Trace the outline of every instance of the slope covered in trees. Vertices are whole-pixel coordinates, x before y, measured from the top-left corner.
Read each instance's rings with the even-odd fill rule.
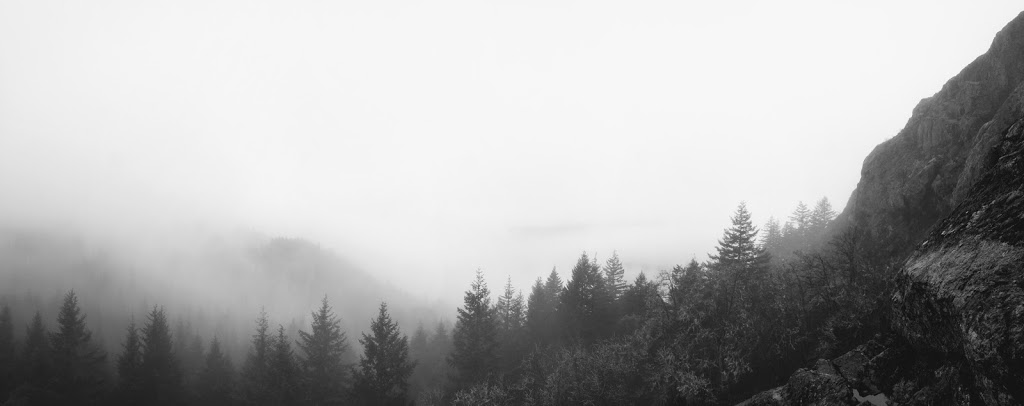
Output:
[[[838,220],[829,200],[797,204],[792,214],[757,227],[745,203],[737,207],[709,259],[680,264],[657,274],[637,273],[630,283],[618,252],[603,260],[582,252],[570,270],[539,275],[527,294],[516,290],[511,279],[493,295],[480,271],[469,284],[452,326],[432,314],[395,317],[383,303],[361,318],[348,316],[352,308],[381,303],[358,289],[326,293],[338,302],[311,302],[339,280],[327,280],[323,270],[341,268],[343,261],[301,241],[277,240],[245,252],[245,265],[259,264],[254,270],[223,260],[227,280],[259,274],[271,281],[240,300],[245,309],[229,308],[214,316],[180,306],[127,306],[149,312],[138,328],[126,308],[90,315],[88,302],[110,298],[67,293],[62,300],[8,294],[0,304],[0,362],[0,401],[16,404],[61,404],[73,399],[82,404],[406,404],[668,404],[711,405],[735,403],[756,394],[748,404],[851,404],[882,392],[900,404],[1014,404],[1019,397],[1019,263],[1019,161],[1024,72],[1024,17],[1018,17],[994,42],[991,50],[919,107],[903,132],[877,149],[865,162],[864,178]],[[21,274],[4,274],[4,286],[45,287],[63,278],[85,291],[106,293],[135,287],[105,270],[117,265],[101,257],[75,258],[47,253],[74,251],[60,242],[18,237],[3,246],[8,267],[45,270],[30,281]],[[952,212],[915,255],[909,251],[934,222]],[[262,306],[268,309],[242,328],[226,329],[216,321],[248,319]],[[302,310],[278,300],[281,293],[308,298]],[[350,273],[344,282],[367,287],[374,283]],[[897,308],[889,301],[895,287]]]
[[[261,309],[242,342],[224,342],[220,331],[175,315],[159,305],[150,307],[140,327],[125,313],[124,327],[108,357],[92,339],[88,321],[73,291],[65,296],[53,334],[38,315],[23,335],[14,332],[9,305],[0,312],[0,345],[16,361],[4,381],[2,398],[15,402],[59,402],[62,397],[107,404],[402,404],[414,400],[420,404],[477,404],[489,399],[502,402],[548,404],[591,402],[610,404],[688,401],[709,404],[731,400],[778,375],[774,362],[797,351],[793,344],[820,340],[828,332],[810,320],[823,314],[834,317],[837,310],[814,301],[820,286],[836,286],[842,278],[801,280],[804,291],[790,291],[785,278],[812,272],[788,263],[786,267],[774,265],[744,204],[739,206],[709,262],[694,262],[657,275],[638,274],[631,284],[625,281],[626,270],[617,252],[603,263],[583,252],[564,281],[556,269],[537,280],[527,298],[513,287],[511,278],[495,296],[480,271],[465,293],[454,326],[422,319],[410,340],[382,303],[373,321],[358,330],[347,329],[326,296],[305,320],[292,318],[288,326]],[[350,347],[348,333],[363,330],[358,347]],[[835,346],[819,345],[814,350],[829,352]]]

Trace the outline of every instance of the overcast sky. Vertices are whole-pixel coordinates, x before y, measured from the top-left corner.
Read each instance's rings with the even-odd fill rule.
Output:
[[[183,226],[251,230],[269,235],[302,236],[319,242],[396,285],[434,297],[464,290],[476,268],[483,268],[494,287],[509,274],[523,288],[555,266],[565,274],[583,249],[603,259],[617,249],[632,276],[642,269],[651,272],[710,253],[738,202],[746,200],[758,223],[826,195],[840,211],[857,182],[862,161],[874,146],[899,132],[914,107],[988,47],[996,32],[1023,9],[1019,1],[543,1],[261,1],[245,0],[103,1],[0,0],[0,223],[57,226],[124,235]]]

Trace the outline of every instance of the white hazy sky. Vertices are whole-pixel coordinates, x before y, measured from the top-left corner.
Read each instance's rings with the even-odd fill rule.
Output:
[[[772,215],[785,217],[800,200],[811,202],[826,195],[840,211],[859,178],[862,160],[876,144],[897,133],[919,100],[931,94],[988,47],[996,32],[1023,9],[1019,1],[532,1],[96,0],[90,1],[0,0],[0,220],[9,224],[71,225],[88,230],[124,233],[199,224],[315,239],[399,286],[434,297],[464,290],[477,267],[486,271],[494,289],[507,274],[522,288],[557,265],[565,273],[583,249],[604,259],[616,248],[631,272],[654,271],[709,253],[739,201],[746,200],[759,224]]]

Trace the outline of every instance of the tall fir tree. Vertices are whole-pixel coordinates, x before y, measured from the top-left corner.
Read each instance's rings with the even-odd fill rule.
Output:
[[[526,313],[525,304],[521,292],[517,292],[512,285],[511,278],[509,277],[495,307],[498,326],[499,355],[501,372],[506,375],[516,367],[527,350],[527,344],[525,339],[526,333],[524,328]]]
[[[526,327],[532,341],[536,343],[543,343],[547,341],[546,332],[548,318],[555,312],[550,311],[552,298],[548,296],[541,278],[537,278],[532,288],[527,304]]]
[[[82,404],[93,404],[99,402],[102,394],[105,356],[100,349],[91,342],[91,334],[85,322],[86,316],[81,312],[76,295],[73,290],[66,294],[58,314],[57,329],[50,337],[55,373],[52,385],[55,395],[67,401]]]
[[[29,386],[41,390],[51,381],[53,369],[52,352],[47,331],[40,313],[36,312],[31,323],[26,330],[26,337],[21,358],[21,366],[18,372]]]
[[[304,355],[301,361],[303,373],[303,381],[304,391],[310,403],[316,405],[338,404],[344,401],[345,389],[348,385],[347,367],[344,362],[344,357],[348,349],[347,338],[345,333],[341,331],[340,322],[329,305],[325,295],[318,310],[312,313],[311,333],[299,331],[300,340],[297,345]]]
[[[781,249],[782,247],[783,230],[778,221],[778,220],[770,216],[764,227],[760,242],[763,249],[768,252],[774,255],[778,255],[782,253]]]
[[[154,405],[177,405],[184,402],[184,390],[182,384],[182,374],[180,365],[176,355],[173,350],[173,341],[164,308],[154,306],[147,318],[146,324],[142,327],[142,361],[140,369],[141,393],[144,400],[141,404]]]
[[[507,281],[502,294],[499,298],[495,307],[499,329],[503,333],[516,331],[522,327],[524,322],[524,306],[522,296],[516,292],[509,277]]]
[[[833,209],[827,197],[822,197],[816,204],[813,210],[809,216],[809,225],[816,235],[816,236],[820,236],[825,230],[836,216],[836,213]]]
[[[409,347],[410,358],[416,363],[412,374],[409,379],[409,394],[412,399],[416,399],[420,393],[428,388],[427,383],[432,365],[429,363],[432,361],[429,352],[429,334],[421,321],[417,326],[416,330],[410,340]]]
[[[198,374],[196,399],[199,406],[213,406],[230,405],[234,403],[232,395],[234,391],[234,370],[230,358],[221,351],[219,340],[215,336],[211,342],[209,350],[205,356],[204,363]]]
[[[723,232],[723,236],[716,248],[717,253],[711,256],[709,283],[714,295],[714,303],[707,316],[711,321],[708,325],[713,326],[716,344],[713,348],[711,382],[717,391],[727,391],[730,385],[734,384],[745,374],[751,371],[750,364],[760,339],[757,333],[767,319],[761,316],[771,312],[769,292],[771,283],[768,273],[770,257],[757,243],[758,230],[752,225],[751,216],[744,203],[740,203],[732,219],[732,226]]]
[[[242,371],[240,384],[238,388],[240,398],[244,403],[252,405],[261,405],[268,404],[267,395],[269,369],[273,340],[269,332],[269,324],[266,312],[262,308],[256,320],[256,329],[251,338],[251,344]]]
[[[562,322],[561,305],[565,287],[562,280],[557,272],[557,269],[553,267],[546,280],[545,279],[544,290],[547,301],[541,313],[547,317],[543,318],[544,339],[543,344],[553,344],[558,342],[565,333],[565,326]]]
[[[794,211],[790,216],[790,220],[794,225],[795,228],[800,229],[806,229],[810,225],[811,217],[811,212],[806,204],[800,201]]]
[[[741,202],[731,220],[732,226],[724,231],[723,237],[716,248],[717,253],[710,256],[713,261],[720,267],[730,267],[742,272],[766,267],[769,258],[767,253],[757,243],[758,229],[753,226],[750,213],[747,209],[745,202]]]
[[[408,338],[400,334],[398,325],[389,316],[386,304],[381,302],[378,317],[371,322],[371,334],[363,334],[360,342],[364,348],[364,353],[359,362],[359,367],[355,375],[354,394],[358,404],[380,406],[403,405],[407,403],[408,380],[415,367],[415,363],[409,359],[409,351]]]
[[[268,369],[268,399],[271,405],[289,405],[299,403],[301,395],[301,381],[300,368],[289,339],[285,332],[283,325],[279,325],[278,332],[272,343]]]
[[[564,291],[561,296],[560,305],[561,321],[566,324],[568,339],[579,339],[586,343],[590,343],[606,336],[612,329],[614,323],[612,309],[612,300],[599,266],[590,260],[586,253],[583,253],[572,270],[571,278],[567,283]]]
[[[496,370],[498,358],[497,325],[490,299],[490,294],[482,273],[479,269],[475,279],[464,296],[464,306],[457,309],[458,313],[456,325],[452,335],[453,347],[448,363],[454,368],[454,376],[452,377],[453,389],[467,388],[475,384],[492,378]]]
[[[633,284],[629,286],[622,299],[624,316],[637,323],[632,327],[636,327],[654,313],[659,308],[662,300],[658,291],[658,283],[648,280],[643,272],[640,272]]]
[[[707,293],[705,289],[707,280],[706,266],[698,263],[694,257],[685,267],[679,266],[674,267],[672,273],[672,281],[669,295],[673,308],[679,313],[695,313],[688,310],[699,300],[700,296]]]
[[[607,286],[612,295],[613,300],[618,300],[630,285],[625,280],[625,271],[619,258],[615,250],[612,255],[606,262],[604,269]]]
[[[785,245],[787,251],[805,251],[809,246],[809,240],[811,232],[811,212],[806,204],[800,201],[794,211],[790,216],[789,221],[791,227],[785,234]]]
[[[413,359],[417,360],[421,359],[426,352],[428,347],[428,335],[424,326],[421,321],[418,325],[410,342],[410,353]]]
[[[184,346],[179,356],[184,384],[186,388],[194,388],[197,382],[199,373],[205,362],[204,350],[203,346],[202,339],[198,334],[194,334],[191,329],[185,334],[190,334],[191,338],[188,344]]]
[[[414,370],[414,377],[420,388],[417,398],[417,403],[428,404],[434,404],[439,403],[443,393],[443,388],[451,374],[451,368],[448,362],[448,357],[451,353],[452,343],[448,328],[444,322],[439,321],[427,342],[427,348],[423,357],[416,360],[416,366]]]
[[[553,267],[546,280],[544,286],[548,296],[552,298],[557,303],[561,294],[564,289],[563,282],[557,272],[557,269]]]
[[[142,388],[141,376],[142,358],[142,344],[138,330],[133,320],[129,324],[126,334],[121,353],[117,359],[117,370],[118,374],[117,397],[122,404],[130,405],[139,404],[143,401],[141,392]]]

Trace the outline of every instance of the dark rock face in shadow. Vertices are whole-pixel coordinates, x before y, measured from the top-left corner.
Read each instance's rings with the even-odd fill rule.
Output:
[[[877,146],[864,160],[861,179],[836,224],[852,226],[871,231],[888,242],[909,250],[922,239],[930,227],[943,218],[964,198],[985,169],[985,158],[996,144],[1007,127],[1024,114],[1024,27],[1024,15],[1019,15],[997,34],[989,50],[948,81],[938,93],[921,101],[915,108],[906,126],[894,137]]]
[[[901,133],[877,147],[865,160],[861,180],[841,218],[843,226],[867,229],[889,242],[917,248],[897,274],[892,306],[892,335],[874,340],[832,360],[820,360],[811,368],[798,370],[786,384],[746,400],[742,405],[874,404],[907,405],[1024,405],[1024,83],[1024,12],[998,34],[988,52],[974,61],[934,96],[922,101]]]
[[[893,327],[915,347],[964,360],[973,373],[978,394],[986,404],[1007,404],[1009,398],[1024,402],[1024,118],[1010,127],[992,155],[996,160],[975,186],[968,193],[964,202],[935,229],[900,273],[894,299]]]

